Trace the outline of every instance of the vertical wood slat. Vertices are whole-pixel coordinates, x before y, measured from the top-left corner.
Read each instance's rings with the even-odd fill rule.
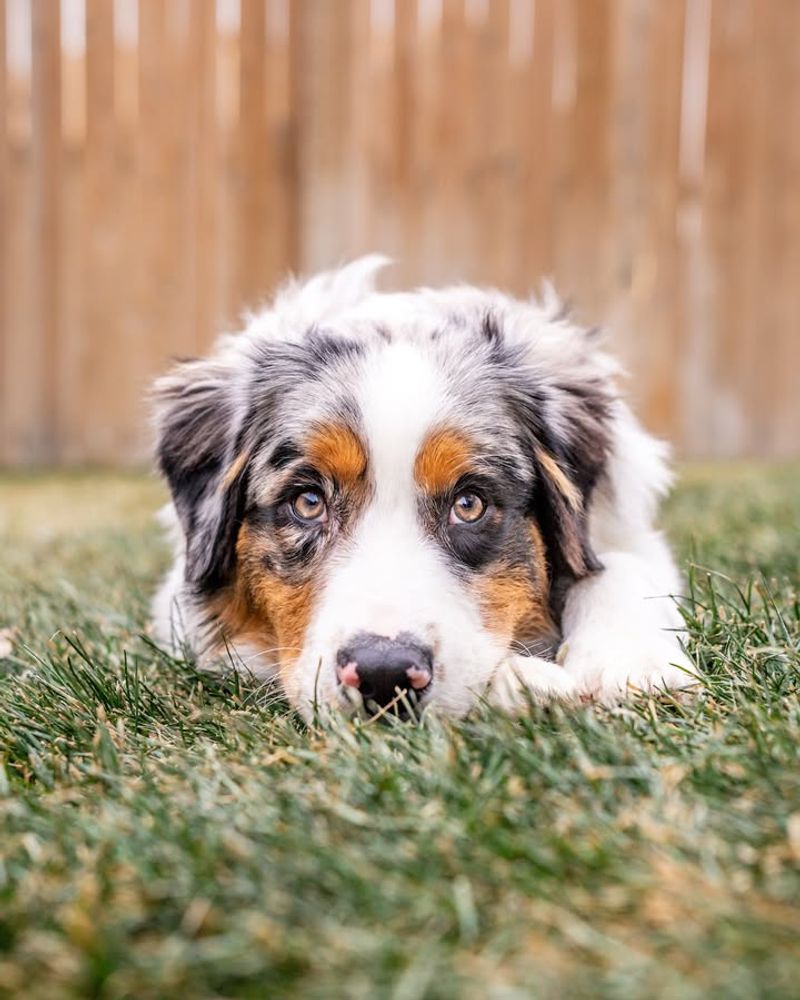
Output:
[[[0,0],[0,218],[5,221],[0,227],[0,465],[10,461],[10,447],[7,412],[8,386],[12,376],[9,363],[9,340],[11,334],[8,315],[6,310],[8,294],[7,286],[8,278],[9,229],[8,224],[8,158],[6,64],[6,0]]]
[[[46,0],[32,0],[32,88],[33,142],[31,169],[34,192],[33,228],[35,244],[35,289],[30,358],[31,370],[38,372],[39,380],[34,386],[39,422],[31,441],[34,460],[52,461],[58,459],[61,406],[59,315],[61,285],[59,263],[61,238],[60,211],[61,119],[61,58],[59,6]]]
[[[533,37],[530,55],[519,75],[519,95],[515,103],[515,130],[519,145],[520,209],[518,216],[520,230],[516,242],[518,249],[518,262],[512,285],[516,288],[524,287],[553,272],[554,264],[554,197],[553,184],[554,160],[553,65],[556,21],[555,0],[536,0],[534,8]]]
[[[785,138],[785,218],[786,257],[784,271],[788,284],[788,308],[781,340],[780,361],[784,386],[789,379],[781,409],[775,417],[779,435],[775,452],[783,457],[797,454],[797,429],[800,425],[800,394],[797,390],[796,376],[800,369],[800,283],[796,277],[800,272],[800,128],[793,128]],[[789,121],[800,122],[800,60],[796,57],[800,44],[800,6],[791,0],[782,0],[784,58],[789,57],[787,76],[788,81],[786,105],[782,108]]]
[[[304,194],[299,238],[303,251],[303,265],[311,271],[335,260],[336,245],[349,242],[352,223],[352,207],[350,203],[345,161],[351,117],[351,96],[348,86],[348,73],[350,65],[351,13],[349,0],[344,0],[339,4],[317,4],[310,0],[300,0],[291,6],[292,88],[298,127],[302,136],[298,151],[298,180]],[[341,189],[334,192],[333,182],[340,177]]]
[[[631,273],[632,291],[641,300],[641,309],[636,317],[636,326],[639,331],[644,417],[655,432],[667,435],[677,430],[691,430],[682,423],[684,410],[681,398],[682,371],[681,362],[686,350],[686,311],[678,244],[678,216],[681,209],[679,174],[680,128],[685,8],[684,0],[674,0],[670,3],[654,5],[646,34],[646,55],[647,75],[645,79],[643,185],[647,193],[641,254]]]
[[[347,207],[345,218],[347,224],[345,241],[338,249],[339,256],[329,260],[322,266],[330,266],[359,253],[361,247],[370,245],[369,238],[372,214],[375,210],[386,211],[386,206],[379,207],[371,203],[370,144],[376,104],[371,90],[370,65],[372,36],[371,31],[371,0],[346,0],[348,33],[348,64],[342,68],[341,75],[346,89],[348,110],[344,147]],[[332,176],[327,179],[330,197],[337,199],[336,178]]]
[[[393,118],[395,69],[394,18],[387,19],[388,8],[379,9],[370,6],[366,23],[362,86],[369,99],[366,115],[369,125],[360,141],[365,153],[366,200],[370,208],[366,223],[366,230],[359,238],[375,247],[394,247],[398,245],[399,223],[397,215],[398,192],[394,184],[394,139],[396,124]]]
[[[396,267],[399,276],[411,278],[409,261],[413,243],[412,211],[413,207],[412,168],[413,163],[414,71],[414,55],[416,47],[417,21],[417,4],[408,0],[395,4],[393,98],[394,147],[392,169],[392,178],[398,218],[397,245],[399,257]]]
[[[748,388],[736,380],[737,361],[746,355],[747,330],[743,322],[743,297],[748,287],[748,275],[744,267],[747,238],[745,199],[754,155],[760,155],[752,142],[754,93],[752,34],[753,5],[742,0],[732,0],[727,4],[712,4],[705,170],[703,192],[705,247],[714,280],[710,290],[712,323],[708,355],[704,358],[703,382],[709,387],[698,429],[705,447],[713,446],[724,455],[735,455],[743,445],[747,419],[742,399]]]
[[[240,31],[224,30],[219,26],[216,49],[217,61],[217,120],[220,173],[220,204],[218,232],[218,282],[223,326],[228,329],[237,321],[241,308],[238,271],[239,257],[239,225],[241,214],[239,207],[240,194],[238,173],[239,151],[240,60],[241,54]]]
[[[509,0],[494,0],[488,6],[479,34],[479,65],[478,70],[480,131],[484,146],[477,164],[477,202],[480,221],[479,233],[485,256],[482,280],[494,285],[508,285],[512,264],[511,232],[516,194],[514,181],[515,167],[511,137],[512,76],[509,61],[509,31],[510,23]]]
[[[747,184],[747,247],[742,249],[749,292],[743,306],[742,341],[735,378],[743,384],[742,404],[754,417],[748,424],[750,448],[767,447],[776,453],[791,453],[798,425],[797,363],[800,353],[796,346],[800,328],[797,324],[798,275],[797,228],[800,218],[797,127],[784,131],[774,128],[774,108],[782,104],[789,112],[789,119],[800,123],[800,73],[797,62],[800,21],[797,5],[777,2],[759,5],[753,8],[752,156]]]
[[[277,271],[268,292],[277,280],[283,282],[286,272],[296,270],[299,263],[297,248],[296,231],[298,227],[296,161],[296,143],[298,132],[296,127],[292,76],[291,23],[291,12],[289,0],[267,0],[267,50],[266,54],[267,74],[266,79],[268,132],[268,147],[273,174],[272,195],[269,209],[271,226],[281,237],[275,252],[274,265]]]
[[[270,209],[274,201],[275,174],[269,151],[266,76],[266,0],[241,0],[239,117],[238,132],[239,228],[238,251],[239,308],[256,303],[277,280],[280,272],[281,234],[274,227]]]
[[[216,106],[217,60],[216,43],[216,0],[193,0],[190,10],[190,71],[193,85],[190,89],[192,151],[189,179],[192,233],[187,252],[190,274],[189,321],[192,331],[192,350],[198,353],[208,349],[217,326],[222,320],[217,279],[216,256],[219,234],[220,190],[219,182],[220,164]]]
[[[418,281],[421,272],[431,284],[447,280],[447,251],[451,249],[443,212],[447,210],[447,191],[458,168],[459,153],[454,149],[445,150],[448,132],[442,125],[437,100],[448,105],[453,81],[445,76],[447,63],[442,60],[442,52],[447,53],[448,37],[448,8],[444,6],[440,20],[434,24],[426,24],[420,16],[416,41],[417,51],[413,76],[413,97],[414,113],[411,133],[413,198],[409,207],[412,223],[412,243],[407,252],[411,258],[410,280]],[[448,160],[451,156],[457,162],[452,171],[448,169]],[[421,16],[423,4],[418,9]]]
[[[125,384],[130,373],[119,336],[120,273],[116,265],[118,213],[109,213],[109,206],[116,202],[115,111],[113,0],[86,0],[86,138],[83,165],[83,207],[81,253],[82,267],[83,330],[79,331],[81,379],[80,394],[82,423],[81,432],[85,453],[93,461],[107,460],[113,453],[127,416],[123,403],[129,402]],[[101,339],[94,331],[105,330]]]
[[[8,241],[5,262],[5,321],[8,325],[8,335],[2,340],[5,375],[1,405],[7,461],[12,464],[27,464],[42,458],[36,439],[41,434],[42,418],[39,406],[39,385],[42,375],[39,365],[39,346],[33,311],[34,265],[36,250],[36,235],[33,224],[33,193],[31,155],[31,78],[18,79],[8,76],[6,82],[6,199],[3,226]]]
[[[284,185],[282,189],[287,201],[287,256],[286,265],[289,271],[296,274],[300,271],[302,261],[306,259],[305,225],[305,201],[301,200],[301,193],[304,189],[305,166],[302,154],[302,139],[305,122],[307,61],[306,56],[308,49],[308,0],[287,1],[286,13],[288,36],[286,43],[286,142],[284,162]]]
[[[568,7],[574,33],[575,85],[574,101],[567,113],[563,138],[564,172],[561,183],[559,214],[556,276],[581,305],[584,315],[599,311],[611,285],[609,266],[612,257],[610,245],[609,208],[611,171],[612,79],[614,0],[595,0],[589,4],[576,0],[564,0],[564,6]]]

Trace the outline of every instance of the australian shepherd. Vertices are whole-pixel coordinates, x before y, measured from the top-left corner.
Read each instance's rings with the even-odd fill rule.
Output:
[[[576,327],[548,289],[540,302],[466,286],[398,293],[375,292],[373,279],[386,260],[375,255],[282,289],[270,307],[250,317],[242,332],[221,337],[209,358],[185,360],[155,384],[159,465],[171,492],[177,543],[174,565],[154,602],[155,631],[163,642],[190,649],[204,668],[230,666],[277,683],[305,718],[329,708],[415,714],[431,706],[461,716],[481,698],[510,709],[534,700],[620,699],[627,691],[686,687],[695,677],[679,638],[682,620],[674,599],[681,585],[668,545],[654,525],[658,501],[670,483],[665,446],[644,432],[618,393],[619,366],[599,347],[597,331]]]

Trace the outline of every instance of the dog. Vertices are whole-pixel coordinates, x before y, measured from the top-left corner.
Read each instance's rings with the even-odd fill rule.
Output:
[[[654,525],[659,500],[670,484],[666,446],[644,432],[619,394],[620,367],[601,348],[597,331],[575,326],[549,286],[540,300],[520,301],[499,292],[466,286],[395,293],[376,292],[375,277],[387,259],[374,255],[282,288],[270,307],[248,317],[244,331],[221,337],[210,357],[183,361],[154,385],[158,463],[171,493],[176,535],[176,559],[153,604],[155,634],[163,643],[191,649],[203,669],[231,665],[258,678],[272,678],[307,720],[323,709],[420,712],[430,706],[459,717],[483,699],[509,710],[549,699],[617,701],[629,691],[683,688],[697,679],[679,638],[682,620],[674,598],[681,584],[669,546]]]

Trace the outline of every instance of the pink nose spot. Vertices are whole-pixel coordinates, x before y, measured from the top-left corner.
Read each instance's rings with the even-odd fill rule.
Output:
[[[357,670],[357,664],[354,660],[341,667],[337,667],[337,673],[339,680],[343,685],[358,688],[361,682]]]
[[[431,674],[428,669],[412,666],[407,669],[407,675],[413,689],[418,690],[426,687],[430,682],[431,678]]]

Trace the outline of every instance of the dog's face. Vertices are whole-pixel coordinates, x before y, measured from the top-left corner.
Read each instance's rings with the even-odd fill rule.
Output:
[[[186,536],[186,578],[211,627],[209,634],[237,649],[245,663],[254,656],[275,664],[287,696],[307,716],[315,705],[389,704],[404,690],[406,700],[460,714],[469,708],[510,650],[546,655],[557,642],[560,601],[566,586],[597,568],[585,531],[586,506],[605,459],[608,399],[599,381],[584,370],[576,383],[555,384],[551,374],[531,363],[528,346],[503,328],[515,326],[511,317],[482,309],[453,314],[407,308],[412,297],[374,296],[385,301],[381,323],[363,314],[284,337],[249,335],[231,339],[215,360],[187,362],[160,383],[160,459]]]

